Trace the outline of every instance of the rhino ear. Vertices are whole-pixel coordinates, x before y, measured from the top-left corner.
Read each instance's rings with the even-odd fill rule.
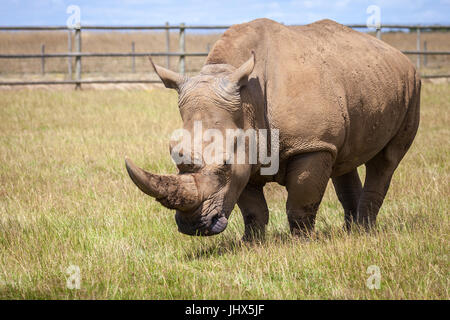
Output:
[[[186,80],[188,78],[178,73],[172,71],[163,67],[157,65],[153,63],[152,59],[149,55],[149,59],[155,71],[164,84],[166,88],[176,89],[178,91]]]
[[[230,81],[234,83],[237,83],[240,87],[244,85],[248,82],[248,78],[252,72],[254,68],[255,62],[255,53],[252,49],[252,54],[249,60],[248,60],[244,63],[236,70],[230,75]]]

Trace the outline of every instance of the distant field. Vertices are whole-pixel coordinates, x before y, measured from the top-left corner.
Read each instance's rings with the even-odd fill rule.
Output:
[[[166,52],[166,37],[164,32],[82,32],[82,52],[131,52],[131,43],[135,42],[135,52]],[[41,53],[41,43],[46,45],[46,53],[67,52],[68,32],[58,32],[18,32],[14,33],[0,32],[0,53]],[[131,57],[107,58],[90,57],[83,59],[83,72],[98,74],[104,74],[131,73]],[[0,64],[0,74],[35,73],[41,73],[40,59],[23,60],[11,60],[6,64]],[[198,34],[186,32],[186,52],[207,52],[207,48],[212,46],[221,34],[214,33],[210,34]],[[46,68],[49,73],[61,74],[67,72],[67,58],[54,58],[47,59]],[[200,69],[206,57],[186,57],[186,71],[196,71]],[[153,71],[146,57],[136,57],[136,72],[141,75]],[[179,39],[178,32],[170,32],[170,52],[179,52]],[[170,67],[178,71],[178,57],[170,57]],[[155,62],[165,66],[167,57],[155,57]],[[73,38],[73,49],[75,47]]]
[[[285,192],[280,186],[270,185],[266,192],[271,213],[266,242],[249,245],[238,242],[243,233],[243,222],[238,208],[233,211],[228,228],[220,235],[208,238],[189,237],[178,233],[172,212],[138,190],[129,178],[124,167],[124,155],[130,156],[142,167],[159,173],[176,171],[169,158],[168,141],[170,133],[181,125],[176,104],[176,93],[163,89],[147,91],[71,91],[16,90],[0,92],[0,298],[24,299],[72,298],[93,299],[242,299],[449,299],[450,170],[450,85],[425,83],[423,87],[421,125],[415,142],[396,172],[378,220],[379,224],[374,235],[342,233],[343,211],[330,183],[319,211],[316,233],[309,241],[291,238],[285,212]],[[381,278],[379,289],[369,289],[366,284],[370,276],[366,271],[373,265],[379,267]],[[80,289],[69,289],[66,285],[71,273],[66,273],[71,265],[80,268]]]
[[[135,42],[136,52],[166,52],[165,32],[82,32],[82,52],[131,52],[131,42]],[[41,44],[45,44],[46,53],[58,53],[67,52],[67,32],[0,32],[0,53],[41,53]],[[131,57],[119,58],[103,58],[90,57],[82,59],[84,78],[97,78],[105,76],[109,78],[119,77],[132,79],[146,77],[153,71],[146,57],[136,57],[136,74],[131,74]],[[40,59],[0,60],[0,78],[31,77],[33,73],[39,78],[41,73]],[[188,30],[186,34],[186,52],[207,52],[207,48],[212,47],[216,40],[220,37],[221,33],[207,33],[201,34]],[[387,32],[382,34],[382,40],[401,50],[416,50],[416,33]],[[422,32],[421,37],[422,47],[425,40],[429,51],[450,51],[450,32]],[[426,68],[422,60],[423,73],[430,74],[450,74],[450,56],[428,56]],[[46,78],[53,78],[64,79],[67,75],[67,58],[54,58],[46,60]],[[201,69],[205,57],[186,57],[186,72],[195,72]],[[179,41],[178,32],[170,32],[170,48],[172,52],[179,51]],[[178,58],[173,56],[170,60],[170,67],[178,71]],[[161,65],[166,65],[166,57],[159,57],[154,60]],[[412,55],[409,57],[415,62],[417,57]]]

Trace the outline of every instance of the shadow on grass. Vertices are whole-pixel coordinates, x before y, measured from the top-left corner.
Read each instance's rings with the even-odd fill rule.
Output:
[[[283,244],[288,244],[293,242],[297,242],[299,244],[306,244],[314,242],[325,242],[334,240],[339,239],[343,239],[347,237],[355,237],[375,235],[379,232],[375,229],[368,232],[366,230],[355,227],[350,231],[348,231],[343,227],[338,227],[329,225],[324,228],[317,229],[310,233],[305,235],[293,235],[288,231],[276,231],[271,233],[270,238],[278,243]]]
[[[243,250],[250,250],[254,247],[269,245],[289,245],[287,244],[307,245],[313,243],[327,242],[338,239],[344,239],[348,237],[365,237],[376,236],[381,232],[377,228],[368,232],[362,229],[354,228],[349,232],[343,228],[329,227],[318,230],[306,235],[292,235],[289,231],[275,230],[267,234],[265,238],[252,241],[245,241],[234,238],[224,238],[212,243],[204,243],[191,250],[187,251],[185,255],[186,260],[190,261],[218,257],[228,254],[236,254]]]
[[[189,261],[214,257],[218,257],[227,254],[232,253],[232,254],[236,253],[246,245],[243,241],[235,239],[225,238],[206,247],[202,246],[199,248],[191,250],[193,251],[186,252],[186,259]]]
[[[206,245],[202,245],[199,247],[185,253],[185,258],[189,261],[219,257],[228,254],[235,254],[243,250],[252,250],[252,247],[277,244],[278,245],[285,245],[293,243],[297,243],[298,245],[307,244],[316,241],[322,241],[334,236],[331,234],[325,234],[321,232],[319,234],[315,233],[305,236],[294,236],[289,232],[277,230],[266,235],[265,239],[261,239],[250,241],[246,241],[228,238],[221,239],[220,241]]]
[[[252,248],[259,247],[275,243],[286,244],[296,239],[289,233],[278,231],[274,233],[267,234],[264,239],[259,239],[259,238],[247,241],[235,238],[223,238],[216,242],[206,245],[204,244],[197,248],[190,251],[186,252],[185,256],[188,261],[218,257],[228,254],[236,254],[243,250],[251,251]]]

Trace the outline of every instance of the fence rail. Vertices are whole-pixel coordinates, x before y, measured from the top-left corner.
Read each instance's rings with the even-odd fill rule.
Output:
[[[80,29],[93,30],[155,30],[178,29],[182,28],[185,29],[227,29],[231,27],[231,25],[188,25],[184,24],[176,25],[165,24],[167,25],[155,26],[100,26],[86,25],[80,26]],[[64,26],[0,26],[0,31],[32,31],[55,30],[70,30],[77,29]],[[450,25],[412,25],[390,24],[381,24],[378,29],[422,29],[439,30],[443,29],[448,30]],[[368,28],[366,24],[348,24],[347,27],[354,28]],[[292,26],[303,26],[300,24],[296,25],[289,25]]]
[[[207,26],[197,25],[184,25],[186,24],[172,25],[168,23],[162,26],[82,26],[74,28],[70,28],[66,26],[0,26],[0,31],[59,31],[63,30],[68,32],[68,53],[46,53],[44,44],[41,48],[41,54],[0,54],[0,59],[24,59],[37,58],[41,59],[41,73],[45,75],[45,59],[50,58],[68,58],[68,75],[70,80],[54,81],[0,81],[0,85],[70,85],[75,84],[76,88],[81,88],[81,84],[118,83],[156,83],[161,81],[144,79],[139,80],[117,79],[95,80],[82,80],[81,57],[133,57],[132,65],[134,70],[135,62],[133,58],[147,56],[163,56],[167,57],[166,62],[168,68],[170,68],[170,62],[169,57],[179,57],[179,72],[185,74],[185,57],[194,57],[207,56],[209,52],[186,52],[185,34],[187,29],[198,30],[212,30],[227,29],[231,26],[225,25],[211,25]],[[166,34],[166,48],[167,52],[134,52],[134,42],[130,52],[102,53],[94,53],[82,52],[81,45],[81,36],[82,30],[165,30]],[[427,55],[450,55],[450,51],[426,51],[426,43],[424,43],[424,50],[421,50],[421,44],[420,40],[421,30],[443,30],[450,31],[450,25],[407,25],[385,24],[374,28],[377,38],[381,39],[382,29],[404,29],[416,31],[417,37],[417,41],[416,50],[409,50],[401,51],[405,54],[417,56],[416,66],[419,70],[422,56],[425,63]],[[169,34],[170,30],[179,30],[179,48],[178,52],[169,52]],[[422,75],[423,78],[450,78],[450,75]],[[361,24],[352,24],[347,26],[355,29],[362,28],[367,28],[367,25]],[[75,58],[75,79],[72,81],[72,58]],[[75,52],[72,52],[72,33],[75,32]]]
[[[172,52],[156,52],[132,53],[134,52],[126,53],[88,53],[82,52],[78,53],[63,53],[41,54],[0,54],[0,58],[12,59],[19,58],[17,59],[36,58],[40,58],[44,57],[49,58],[74,57],[131,57],[154,56],[207,56],[208,52],[194,52],[190,53]]]

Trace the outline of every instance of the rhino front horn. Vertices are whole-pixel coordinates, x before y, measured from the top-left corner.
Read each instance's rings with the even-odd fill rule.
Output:
[[[125,157],[126,168],[131,179],[141,191],[153,197],[162,204],[168,208],[173,209],[177,209],[181,211],[188,211],[194,209],[200,205],[201,201],[194,175],[190,174],[170,175],[159,175],[148,172],[136,166],[129,158]]]

